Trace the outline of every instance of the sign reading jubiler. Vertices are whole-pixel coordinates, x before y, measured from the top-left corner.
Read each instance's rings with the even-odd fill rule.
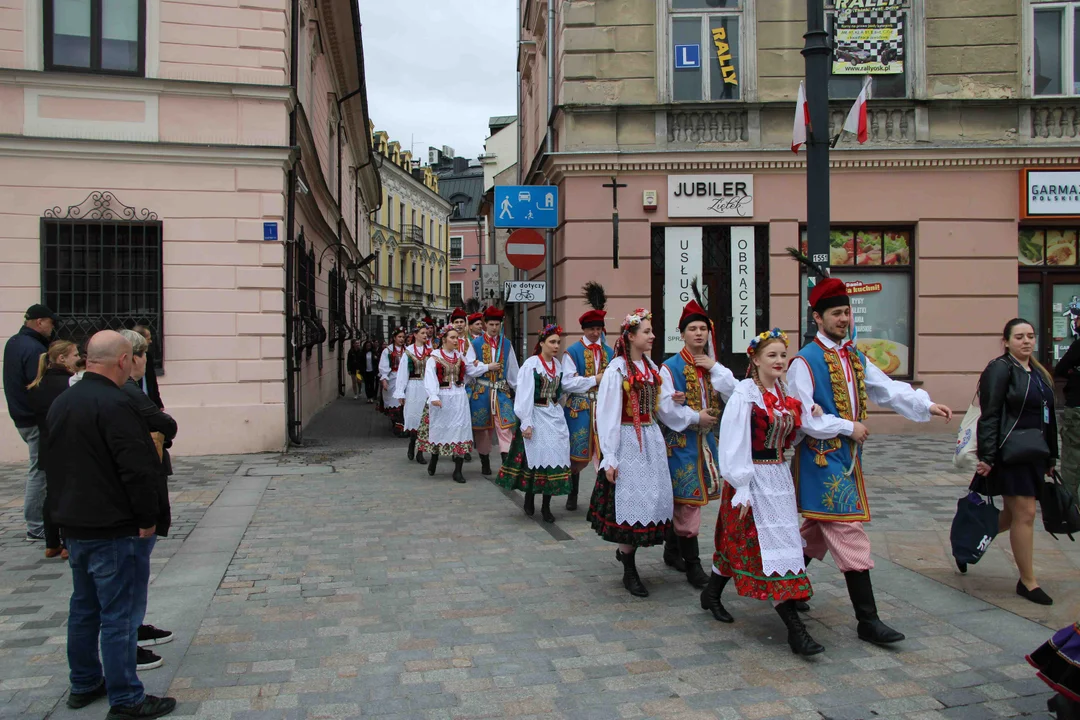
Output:
[[[670,175],[668,179],[668,217],[705,218],[749,218],[753,216],[753,175]]]
[[[1023,204],[1023,218],[1045,217],[1080,219],[1080,170],[1042,170],[1024,169],[1023,174],[1022,187],[1026,195]]]
[[[554,186],[495,186],[494,200],[495,228],[530,228],[553,229],[558,227],[558,188]]]

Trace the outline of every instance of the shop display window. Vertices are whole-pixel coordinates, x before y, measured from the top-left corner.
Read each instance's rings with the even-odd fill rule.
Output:
[[[1080,310],[1080,264],[1078,260],[1080,228],[1063,226],[1049,227],[1021,227],[1018,231],[1017,255],[1018,269],[1018,315],[1032,323],[1036,331],[1036,354],[1043,363],[1051,366],[1061,359],[1076,337],[1072,319],[1074,313]]]

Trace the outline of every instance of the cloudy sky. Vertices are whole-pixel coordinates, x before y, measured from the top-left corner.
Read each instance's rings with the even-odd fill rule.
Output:
[[[516,115],[516,4],[514,0],[360,0],[369,107],[376,129],[386,131],[407,150],[413,142],[414,154],[426,162],[428,146],[451,146],[459,156],[475,158],[482,152],[489,116]]]

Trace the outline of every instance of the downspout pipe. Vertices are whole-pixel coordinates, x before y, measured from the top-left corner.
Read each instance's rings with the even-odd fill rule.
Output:
[[[554,151],[553,120],[555,85],[555,0],[548,0],[547,40],[547,128],[545,150],[549,155]],[[548,322],[554,322],[554,294],[555,290],[553,253],[554,247],[554,230],[548,230],[546,234],[545,275],[547,282],[547,289],[545,303],[545,313]]]
[[[522,153],[524,130],[521,85],[522,81],[520,63],[522,41],[521,34],[522,24],[521,11],[521,0],[517,0],[517,48],[518,52],[516,97],[517,131],[516,162],[517,170],[516,185],[522,185]],[[521,345],[519,349],[519,357],[528,357],[528,307],[527,303],[518,303],[519,327],[521,331]],[[514,273],[515,279],[524,280],[528,279],[526,272],[515,269]]]
[[[295,153],[288,173],[287,188],[285,274],[285,329],[287,437],[291,444],[302,445],[302,430],[299,418],[300,411],[297,394],[297,359],[294,350],[294,279],[296,248],[295,220],[296,204],[297,165],[301,160],[297,146],[298,76],[299,28],[299,0],[292,0],[291,10],[290,86],[294,105],[289,117],[289,144]]]

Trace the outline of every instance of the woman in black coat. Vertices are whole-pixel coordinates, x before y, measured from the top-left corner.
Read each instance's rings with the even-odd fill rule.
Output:
[[[45,450],[48,446],[48,429],[46,421],[48,412],[56,398],[69,388],[69,380],[73,376],[80,354],[77,346],[70,341],[58,340],[50,344],[48,351],[40,356],[38,373],[34,381],[28,385],[28,398],[38,426],[41,438],[41,462],[46,475],[46,497],[43,509],[45,540],[45,558],[67,557],[58,528],[51,522],[50,501],[48,487],[50,483],[50,456]]]
[[[980,377],[979,394],[981,414],[977,427],[978,463],[972,489],[982,494],[1003,497],[1004,508],[999,517],[999,533],[1008,531],[1013,553],[1020,577],[1015,590],[1018,595],[1038,604],[1051,605],[1053,601],[1037,584],[1033,566],[1034,525],[1037,499],[1041,493],[1043,478],[1053,470],[1058,458],[1057,426],[1055,414],[1053,380],[1034,356],[1036,336],[1032,323],[1017,317],[1007,324],[1003,332],[1004,354],[990,362]],[[1004,458],[1012,455],[1020,458],[1007,463]]]

